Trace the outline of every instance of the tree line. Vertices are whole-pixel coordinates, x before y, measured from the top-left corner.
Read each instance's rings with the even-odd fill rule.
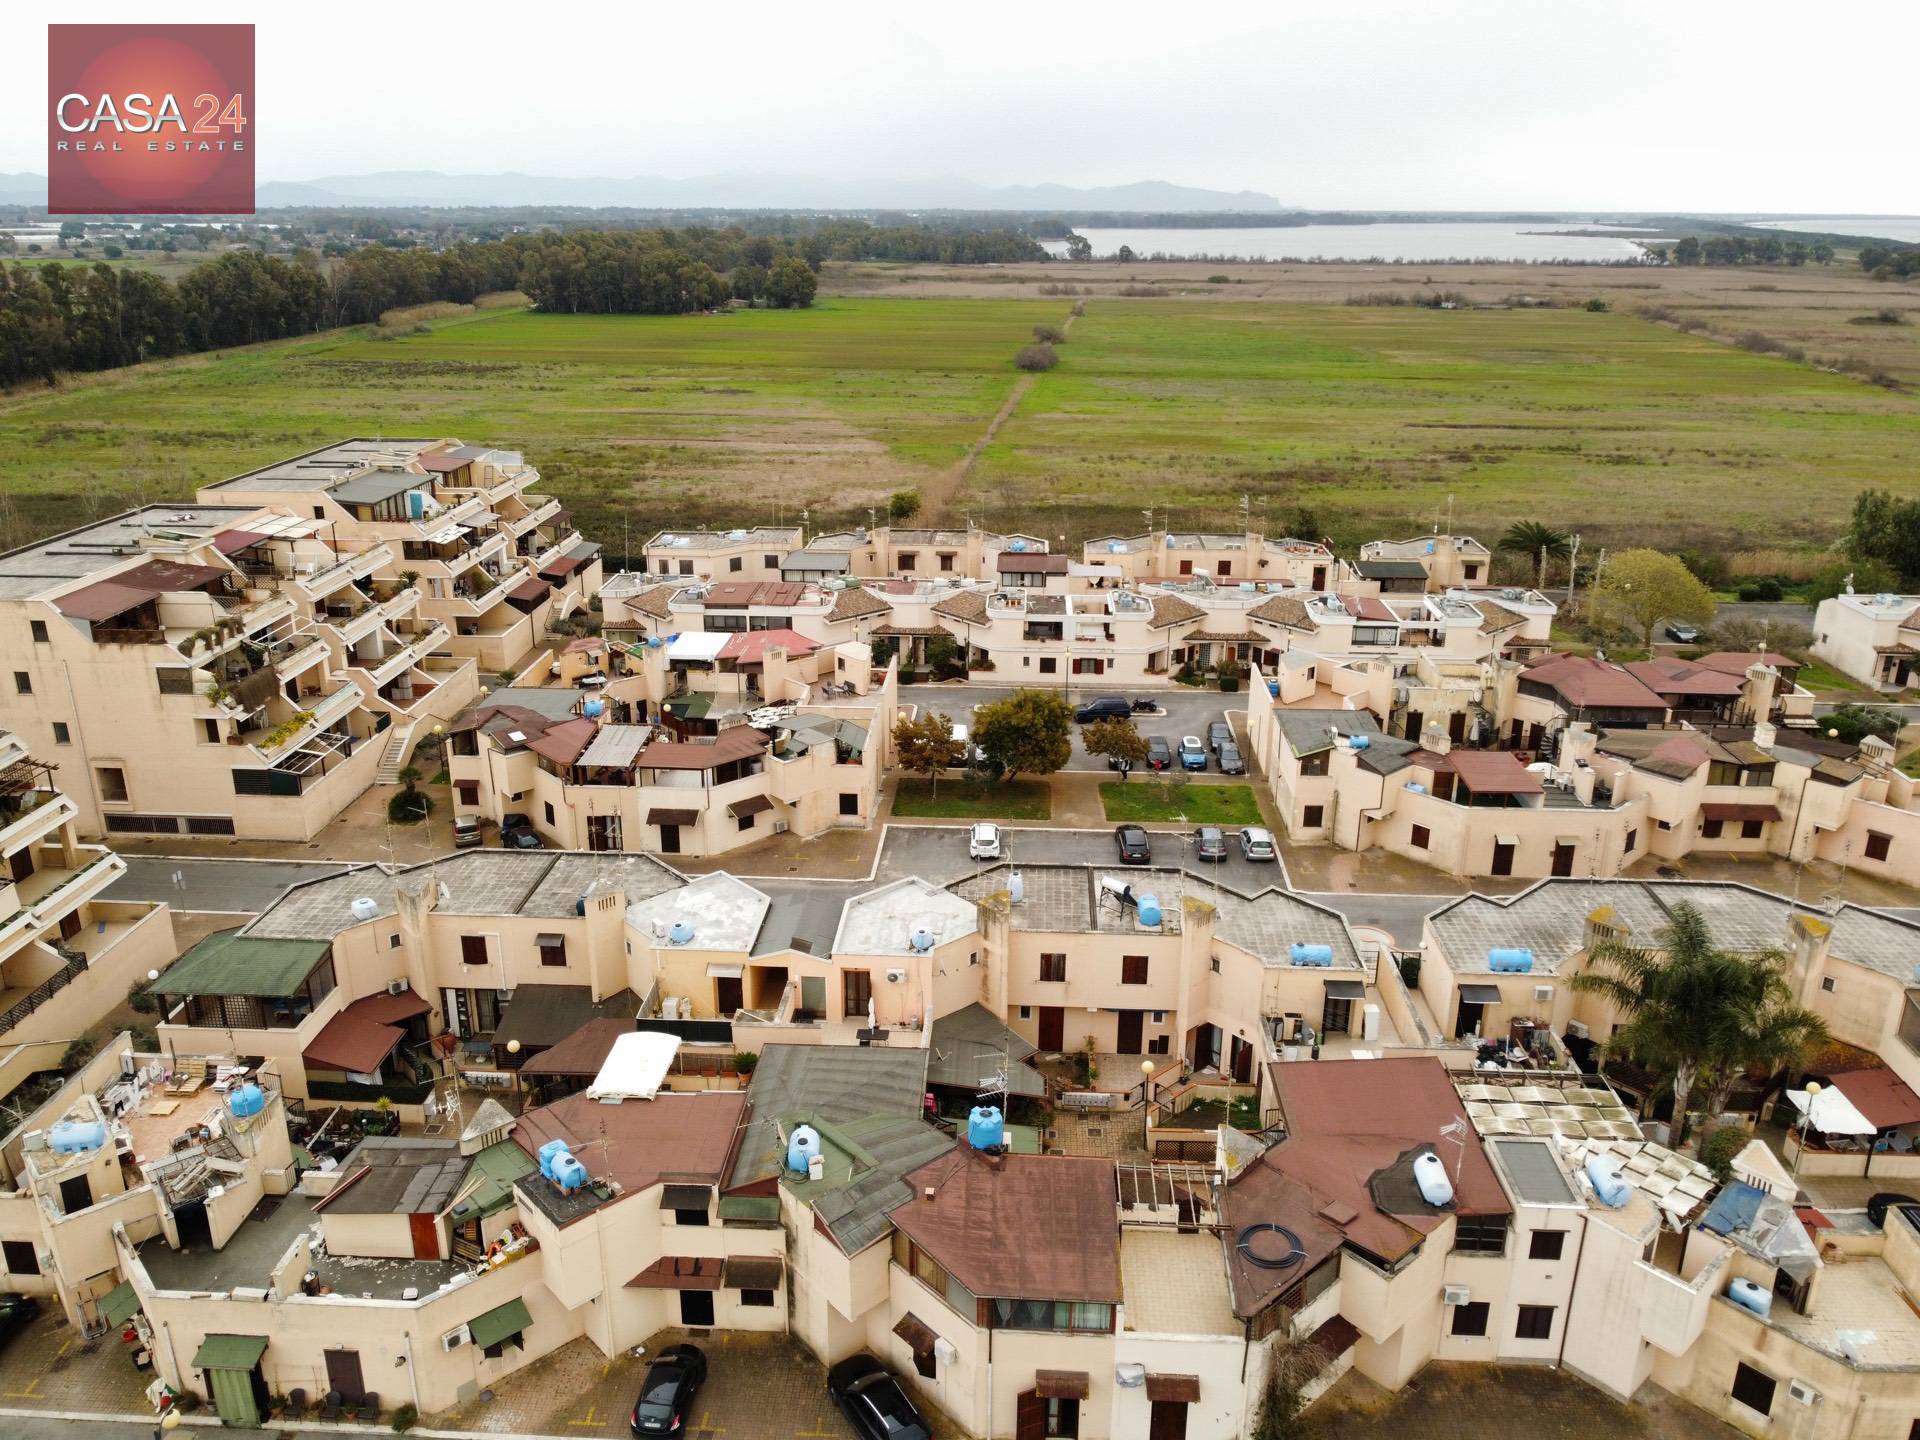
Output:
[[[1835,255],[1834,247],[1824,241],[1809,242],[1774,236],[1757,237],[1718,235],[1704,237],[1689,235],[1670,246],[1647,246],[1649,258],[1681,265],[1732,266],[1755,263],[1800,266],[1810,262],[1822,265],[1831,264]]]
[[[1861,268],[1877,279],[1906,279],[1920,274],[1920,246],[1895,246],[1871,245],[1860,248],[1858,258]]]

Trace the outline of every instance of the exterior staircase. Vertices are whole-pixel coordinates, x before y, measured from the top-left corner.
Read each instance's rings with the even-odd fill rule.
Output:
[[[414,721],[403,721],[389,727],[386,732],[388,739],[385,751],[374,777],[376,783],[384,785],[398,784],[401,770],[406,766],[415,725]]]

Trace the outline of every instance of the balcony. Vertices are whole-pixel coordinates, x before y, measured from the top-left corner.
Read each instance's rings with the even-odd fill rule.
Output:
[[[348,682],[287,721],[260,727],[241,736],[241,740],[269,759],[291,751],[325,728],[350,714],[363,703],[363,693],[357,685]],[[298,726],[289,723],[295,719],[300,719]]]
[[[349,617],[327,620],[342,646],[351,646],[372,633],[375,629],[412,614],[418,606],[420,593],[409,586],[383,601],[369,601],[363,609]]]
[[[356,667],[366,674],[376,688],[383,686],[410,668],[417,665],[448,641],[450,632],[444,622],[435,624],[390,654],[370,664],[358,663]]]
[[[0,853],[12,853],[43,838],[77,816],[77,806],[63,793],[49,787],[19,792],[0,798]]]
[[[561,511],[561,503],[558,498],[526,496],[522,499],[527,503],[537,505],[528,514],[506,522],[506,532],[516,539],[556,516]]]
[[[57,922],[60,917],[92,898],[127,870],[125,861],[103,846],[82,845],[76,847],[78,863],[70,868],[63,866],[42,868],[19,882],[0,888],[0,908],[7,909],[5,919],[0,921],[0,946]]]

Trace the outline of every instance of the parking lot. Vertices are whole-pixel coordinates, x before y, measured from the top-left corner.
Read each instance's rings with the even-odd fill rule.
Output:
[[[1162,736],[1176,750],[1183,735],[1205,738],[1208,723],[1228,718],[1229,710],[1245,719],[1246,697],[1243,692],[1224,694],[1216,690],[1174,687],[1136,693],[1156,700],[1160,713],[1135,715],[1135,723],[1142,736]],[[1009,697],[1019,688],[944,684],[901,687],[900,702],[946,714],[956,723],[971,726],[973,708]],[[1076,707],[1103,695],[1116,694],[1131,699],[1136,692],[1102,688],[1096,678],[1082,677],[1066,692],[1056,683],[1049,688],[1064,694]],[[1105,771],[1106,760],[1087,754],[1080,742],[1078,725],[1074,727],[1073,755],[1065,768],[1074,771]],[[1217,773],[1210,760],[1209,773]]]
[[[887,881],[915,874],[942,885],[961,878],[993,862],[973,862],[969,857],[965,827],[914,826],[897,823],[890,826],[879,857],[876,880]],[[1171,829],[1148,826],[1154,866],[1186,869],[1244,892],[1287,883],[1278,862],[1250,863],[1242,858],[1235,827],[1227,827],[1229,856],[1220,862],[1196,861],[1193,829]],[[1015,864],[1117,865],[1117,854],[1112,829],[1069,829],[1002,827],[1003,857]]]

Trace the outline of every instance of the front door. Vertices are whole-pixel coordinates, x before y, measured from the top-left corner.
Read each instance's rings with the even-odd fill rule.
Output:
[[[1348,999],[1329,996],[1324,1000],[1321,1031],[1325,1034],[1342,1034],[1349,1033],[1351,1029],[1352,1001]]]
[[[93,1202],[89,1178],[84,1173],[62,1181],[60,1187],[62,1210],[65,1215],[72,1215],[91,1206]]]
[[[1064,1007],[1054,1006],[1040,1006],[1038,1010],[1038,1049],[1043,1052],[1054,1053],[1063,1051],[1064,1023]]]
[[[1407,739],[1417,742],[1421,739],[1424,721],[1423,712],[1411,710],[1407,713],[1404,734]]]
[[[1188,1406],[1185,1402],[1153,1401],[1151,1405],[1149,1435],[1148,1440],[1185,1440],[1186,1435]]]
[[[416,1213],[409,1214],[410,1231],[413,1248],[413,1255],[416,1260],[440,1260],[439,1240],[434,1213]]]
[[[660,829],[660,849],[662,853],[671,854],[676,854],[680,852],[680,827],[676,825],[662,825]]]
[[[1018,1393],[1016,1399],[1015,1440],[1045,1440],[1046,1404],[1033,1390]]]
[[[1451,742],[1457,744],[1462,743],[1465,738],[1467,715],[1463,712],[1454,712],[1449,716],[1448,725],[1448,735]]]
[[[797,1018],[804,1020],[817,1020],[825,1017],[825,976],[809,976],[800,977],[800,1003]]]
[[[1455,1034],[1456,1039],[1478,1032],[1481,1023],[1483,1008],[1481,1004],[1468,1001],[1463,998],[1459,1003]]]
[[[680,1302],[680,1320],[683,1325],[701,1327],[714,1325],[715,1311],[712,1291],[703,1290],[683,1290],[679,1292]]]
[[[1573,874],[1574,854],[1574,846],[1564,843],[1557,843],[1552,851],[1551,874],[1555,877],[1568,877]]]
[[[715,981],[716,1007],[718,1014],[723,1018],[729,1018],[744,1007],[742,979],[735,977],[717,977]]]
[[[366,1393],[359,1353],[354,1350],[328,1350],[324,1352],[329,1390],[355,1402]]]
[[[1122,1010],[1118,1016],[1117,1054],[1134,1055],[1141,1053],[1143,1037],[1143,1013],[1137,1010]]]
[[[849,969],[843,972],[843,1016],[850,1020],[866,1020],[872,997],[871,986],[871,975],[869,971]]]
[[[1230,1072],[1237,1083],[1250,1083],[1252,1077],[1253,1047],[1240,1037],[1236,1036],[1231,1039],[1230,1053],[1231,1057]]]
[[[1514,846],[1503,842],[1496,842],[1493,852],[1491,874],[1495,876],[1511,876],[1513,872]]]

